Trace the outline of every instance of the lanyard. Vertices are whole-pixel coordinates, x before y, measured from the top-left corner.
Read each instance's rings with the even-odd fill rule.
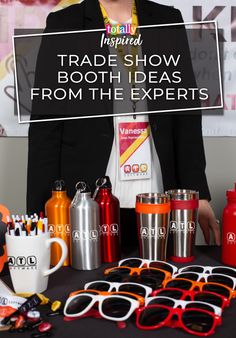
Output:
[[[138,51],[138,46],[131,45],[131,53],[133,60],[133,62],[131,66],[129,66],[125,65],[126,70],[131,73],[131,82],[132,88],[135,88],[135,80],[134,76],[137,69],[136,63],[134,61],[134,57],[137,55]],[[137,10],[135,0],[133,0],[132,11],[132,26],[138,26],[138,21]],[[110,22],[106,11],[102,4],[100,2],[100,6],[104,21],[105,25],[110,24]],[[125,56],[126,54],[124,49],[122,45],[118,45],[117,49],[120,57],[123,63],[124,64],[125,64]],[[134,113],[136,110],[136,101],[134,100],[130,100],[132,101],[132,105],[133,111]],[[135,115],[134,118],[136,118]]]

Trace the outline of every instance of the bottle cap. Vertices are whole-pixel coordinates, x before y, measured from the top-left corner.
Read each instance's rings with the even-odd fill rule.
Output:
[[[226,194],[227,198],[232,199],[236,199],[236,184],[235,182],[234,190],[227,190]]]
[[[65,184],[64,180],[56,180],[54,183],[53,187],[53,191],[63,191],[67,190],[65,188]]]
[[[75,186],[76,190],[80,192],[81,193],[86,193],[91,192],[89,185],[86,182],[82,181],[78,181]]]
[[[106,189],[107,188],[111,189],[112,187],[111,182],[109,176],[104,176],[100,178],[96,181],[96,186],[99,187],[103,189],[104,188]]]

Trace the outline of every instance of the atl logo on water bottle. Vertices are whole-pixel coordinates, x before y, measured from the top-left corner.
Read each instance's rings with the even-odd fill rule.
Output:
[[[100,231],[101,235],[106,235],[104,236],[108,235],[117,236],[119,232],[119,228],[118,224],[114,223],[112,224],[104,224],[100,226]]]
[[[233,232],[229,232],[226,234],[227,240],[227,244],[235,244],[236,242],[236,234]]]
[[[97,230],[84,231],[78,230],[74,230],[72,233],[72,235],[73,241],[86,240],[93,240],[97,241],[99,237],[99,234]]]

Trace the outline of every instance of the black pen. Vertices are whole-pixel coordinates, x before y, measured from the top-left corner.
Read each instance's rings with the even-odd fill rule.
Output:
[[[15,230],[15,236],[20,236],[20,230],[21,229],[17,228]]]
[[[28,236],[28,233],[24,223],[22,225],[22,236]]]

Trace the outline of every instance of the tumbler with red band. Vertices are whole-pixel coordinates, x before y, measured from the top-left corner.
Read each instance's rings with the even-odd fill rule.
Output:
[[[193,254],[195,243],[196,228],[198,219],[199,193],[197,191],[191,190],[177,189],[179,190],[170,190],[167,192],[170,196],[171,200],[171,217],[169,231],[171,246],[172,244],[171,260],[175,262],[183,263],[192,261],[194,258]]]
[[[228,190],[226,194],[228,203],[224,209],[223,214],[222,237],[222,262],[225,264],[230,265],[236,267],[236,182],[234,190]]]
[[[170,212],[170,198],[167,194],[151,193],[144,193],[136,196],[136,211],[138,231],[139,242],[140,256],[145,259],[156,260],[166,260],[166,250],[167,246],[168,232]]]
[[[112,193],[112,187],[109,176],[105,176],[97,180],[96,184],[96,188],[95,192],[94,197],[99,206],[100,212],[100,223],[101,245],[101,252],[102,262],[110,263],[120,260],[120,206],[119,201]]]

